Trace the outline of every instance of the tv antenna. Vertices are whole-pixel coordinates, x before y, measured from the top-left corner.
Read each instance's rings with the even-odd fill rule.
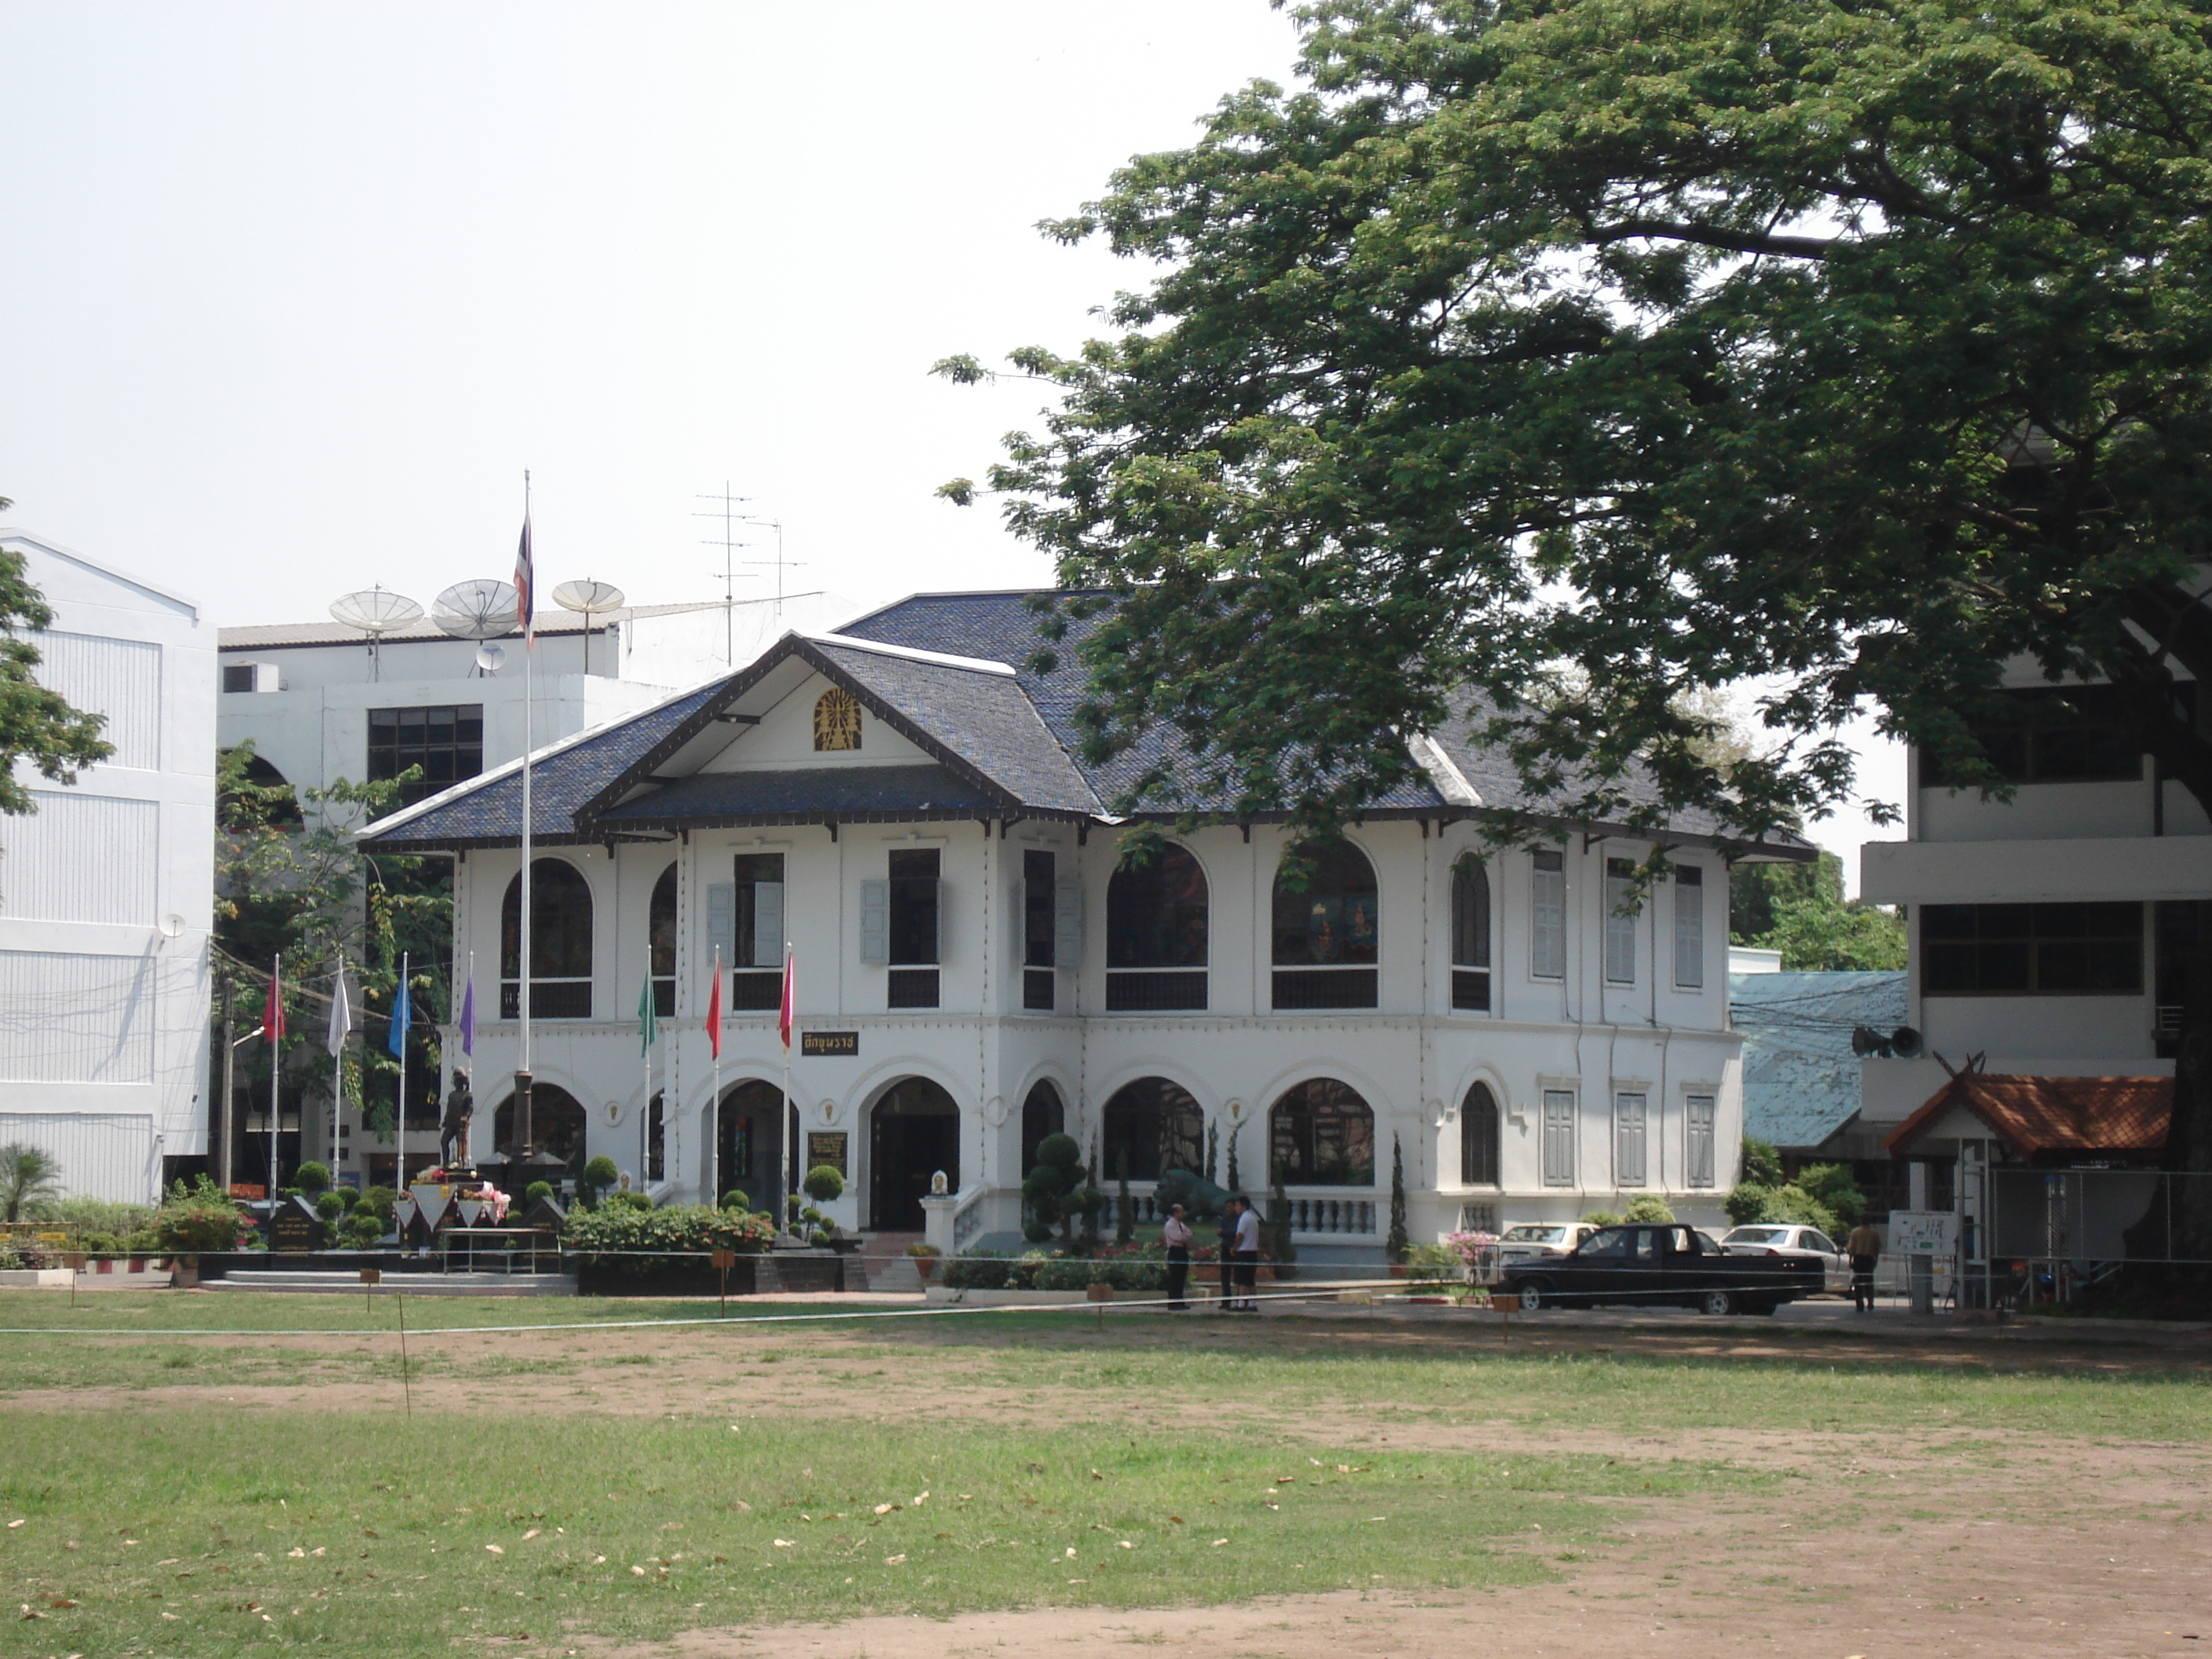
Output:
[[[513,632],[518,623],[519,596],[514,586],[494,579],[473,579],[455,584],[440,593],[433,603],[430,617],[434,625],[449,636],[483,641]]]
[[[627,602],[623,592],[612,585],[588,580],[562,583],[555,588],[553,595],[556,603],[563,608],[583,614],[586,618],[584,632],[584,674],[589,674],[590,618],[593,616],[618,610]]]
[[[375,586],[342,596],[329,605],[330,615],[341,624],[367,633],[373,681],[380,678],[380,647],[381,634],[410,624],[423,616],[422,606],[410,599]]]
[[[702,538],[702,544],[722,547],[725,557],[726,662],[734,667],[732,606],[734,580],[739,579],[733,554],[737,548],[752,545],[734,540],[734,526],[745,520],[734,514],[735,505],[750,502],[752,498],[734,497],[726,479],[724,489],[719,495],[702,494],[696,498],[720,502],[720,511],[695,512],[693,516],[721,519],[724,534],[719,538]]]

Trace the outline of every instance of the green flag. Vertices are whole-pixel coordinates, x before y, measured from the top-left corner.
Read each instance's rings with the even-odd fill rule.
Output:
[[[641,1037],[641,1054],[647,1054],[657,1037],[657,1014],[653,979],[649,972],[644,981],[638,1009]]]

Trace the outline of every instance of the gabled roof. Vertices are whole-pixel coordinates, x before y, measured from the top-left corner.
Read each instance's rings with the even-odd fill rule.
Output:
[[[2164,1148],[2171,1120],[2174,1080],[2161,1077],[2064,1077],[1964,1073],[1953,1077],[1919,1109],[1885,1138],[1883,1145],[1893,1153],[1903,1153],[1956,1106],[1973,1115],[2021,1158],[2053,1152],[2129,1156],[2154,1155]]]
[[[1907,974],[1898,971],[1731,974],[1729,979],[1731,1024],[1747,1037],[1741,1056],[1745,1132],[1786,1151],[1817,1150],[1862,1109],[1861,1060],[1852,1048],[1851,1030],[1861,1025],[1887,1031],[1905,1023]]]
[[[833,635],[787,635],[748,666],[574,744],[543,751],[537,765],[533,836],[548,840],[588,841],[613,831],[720,823],[770,823],[989,812],[1068,819],[1105,820],[1136,777],[1153,763],[1176,759],[1171,734],[1154,732],[1139,750],[1097,768],[1085,764],[1077,715],[1085,675],[1076,649],[1096,620],[1072,620],[1048,672],[1030,667],[1042,640],[1034,593],[1018,592],[920,594],[860,617]],[[789,772],[778,781],[708,782],[691,775],[719,742],[708,735],[771,677],[810,670],[851,691],[872,714],[927,755],[934,767],[817,767]],[[1449,817],[1482,805],[1511,807],[1528,802],[1516,778],[1458,734],[1414,743],[1423,772],[1366,805],[1368,817]],[[510,766],[367,828],[363,842],[387,848],[514,844],[519,838],[519,791]],[[1142,817],[1226,810],[1192,779],[1181,799],[1148,803]],[[1690,845],[1711,839],[1716,823],[1688,815],[1676,823],[1672,839]],[[1774,848],[1783,856],[1811,855],[1808,843]]]

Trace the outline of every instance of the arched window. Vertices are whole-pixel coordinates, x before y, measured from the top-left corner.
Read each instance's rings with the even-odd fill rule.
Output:
[[[1362,1097],[1347,1085],[1333,1079],[1316,1079],[1295,1086],[1279,1099],[1270,1113],[1271,1179],[1279,1184],[1370,1187],[1375,1183],[1376,1163],[1373,1113]]]
[[[1103,1112],[1103,1168],[1092,1175],[1102,1185],[1121,1176],[1121,1159],[1126,1152],[1128,1179],[1154,1181],[1168,1170],[1180,1169],[1196,1173],[1204,1168],[1204,1115],[1193,1097],[1177,1084],[1161,1077],[1146,1077],[1125,1085],[1108,1100]]]
[[[1370,1008],[1378,1006],[1379,901],[1374,869],[1362,852],[1348,842],[1309,841],[1287,854],[1275,878],[1273,904],[1273,1004],[1276,1009]]]
[[[564,860],[550,857],[535,860],[532,866],[532,1011],[533,1018],[589,1018],[592,1013],[592,905],[590,886],[581,872]],[[501,1015],[509,1019],[520,1015],[520,877],[509,882],[502,905],[501,949]]]
[[[303,816],[294,788],[276,767],[257,753],[249,754],[242,767],[235,765],[236,750],[224,750],[219,757],[217,823],[225,832],[243,833],[264,826],[297,827],[303,823]]]
[[[817,751],[855,751],[862,749],[862,708],[857,698],[843,689],[832,686],[818,697],[813,712],[813,748]]]
[[[1108,1011],[1204,1010],[1207,1006],[1208,896],[1205,875],[1196,859],[1184,847],[1164,844],[1147,864],[1118,867],[1109,879],[1107,901]]]
[[[1500,1115],[1496,1098],[1487,1084],[1477,1080],[1468,1090],[1460,1112],[1462,1163],[1461,1183],[1468,1186],[1499,1186],[1500,1152]]]
[[[644,1165],[644,1178],[649,1183],[665,1179],[665,1094],[657,1091],[652,1096],[647,1112]]]
[[[651,896],[648,915],[649,975],[652,980],[656,1017],[664,1018],[674,1016],[677,966],[678,878],[677,864],[672,862],[659,878]]]
[[[1065,1121],[1064,1105],[1060,1094],[1049,1081],[1041,1080],[1035,1084],[1024,1102],[1022,1115],[1022,1146],[1019,1173],[1024,1177],[1036,1167],[1038,1145],[1049,1135],[1064,1132]]]
[[[1487,1011],[1490,1006],[1491,926],[1491,890],[1486,865],[1471,852],[1462,856],[1453,867],[1451,892],[1452,1008],[1459,1011]]]
[[[571,1094],[557,1085],[540,1082],[532,1087],[527,1145],[518,1139],[514,1096],[511,1093],[497,1107],[494,1121],[494,1145],[501,1158],[509,1165],[509,1181],[553,1180],[580,1171],[586,1154],[586,1120],[584,1109]],[[524,1186],[511,1188],[520,1194]]]

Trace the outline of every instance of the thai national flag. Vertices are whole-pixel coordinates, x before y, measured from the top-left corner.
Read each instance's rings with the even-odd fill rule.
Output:
[[[521,531],[513,584],[517,593],[517,622],[525,638],[526,649],[534,649],[534,577],[530,519],[526,509],[525,522]]]

